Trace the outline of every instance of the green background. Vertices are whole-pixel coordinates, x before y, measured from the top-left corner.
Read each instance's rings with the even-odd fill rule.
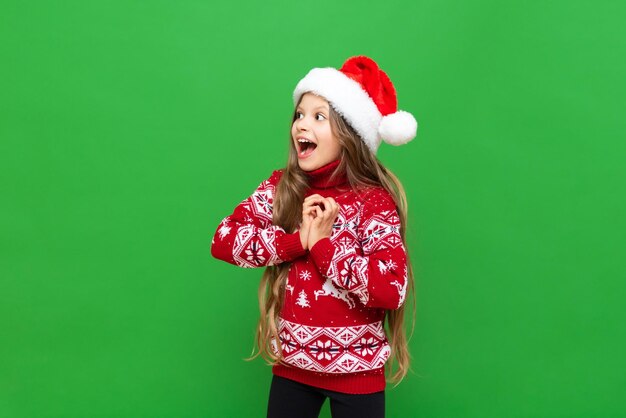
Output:
[[[347,57],[363,53],[375,59],[396,84],[400,108],[412,112],[420,124],[416,140],[399,148],[382,144],[378,158],[404,181],[409,202],[409,247],[416,272],[417,320],[410,346],[413,371],[397,388],[387,387],[387,417],[626,417],[626,334],[624,253],[626,45],[625,6],[619,1],[502,2],[484,1],[295,2],[123,1],[1,2],[0,15],[0,417],[265,417],[271,370],[260,360],[242,361],[251,351],[258,312],[256,291],[262,270],[243,270],[211,258],[209,244],[218,222],[286,160],[292,92],[298,80],[312,67],[339,67]]]

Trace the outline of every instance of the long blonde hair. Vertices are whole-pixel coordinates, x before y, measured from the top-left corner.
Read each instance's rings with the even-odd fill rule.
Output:
[[[407,203],[403,186],[395,175],[383,166],[348,123],[329,105],[331,130],[341,145],[340,163],[330,177],[334,177],[345,171],[350,187],[354,190],[360,190],[374,186],[383,187],[394,198],[401,223],[400,232],[407,255],[407,269],[408,291],[411,296],[413,318],[411,336],[415,325],[415,298],[413,273],[406,241]],[[286,282],[291,263],[283,263],[278,265],[267,267],[261,279],[258,291],[260,315],[256,331],[255,344],[252,355],[245,360],[251,360],[261,355],[270,366],[280,362],[282,350],[277,328],[278,318],[283,302]],[[296,148],[290,136],[288,163],[276,188],[273,207],[273,224],[280,226],[287,232],[295,232],[301,223],[302,204],[308,184],[306,173],[299,168]],[[409,371],[410,357],[404,323],[405,304],[395,310],[386,310],[385,314],[391,350],[389,365],[388,381],[399,383]],[[274,339],[279,355],[274,354],[271,345]],[[294,109],[292,124],[298,114]],[[393,370],[393,364],[397,362],[397,369]],[[256,347],[259,351],[253,354]]]

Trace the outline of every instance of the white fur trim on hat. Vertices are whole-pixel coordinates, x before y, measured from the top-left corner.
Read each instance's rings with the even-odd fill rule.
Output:
[[[379,127],[382,116],[376,105],[359,83],[353,80],[335,68],[330,67],[326,68],[313,68],[296,86],[293,96],[294,106],[298,103],[301,96],[308,91],[323,97],[330,102],[336,112],[342,115],[361,137],[372,152],[376,153],[381,141],[381,137],[379,133]]]
[[[417,122],[412,114],[401,110],[383,117],[379,126],[379,134],[386,143],[393,145],[401,145],[409,142],[416,136],[417,126]]]

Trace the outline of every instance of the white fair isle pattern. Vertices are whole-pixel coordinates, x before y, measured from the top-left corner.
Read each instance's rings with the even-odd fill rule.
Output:
[[[397,264],[392,260],[386,261],[378,260],[378,267],[381,274],[386,274],[389,270],[393,271],[397,268]]]
[[[403,284],[399,283],[397,280],[390,283],[390,284],[394,286],[398,289],[399,295],[399,299],[398,308],[402,305],[405,299],[406,295],[406,289],[408,281],[406,279]]]
[[[271,224],[272,220],[273,202],[273,196],[275,188],[268,180],[264,180],[261,184],[250,197],[252,204],[250,208],[256,219],[261,218],[264,222],[267,225]]]
[[[284,231],[280,227],[274,226],[264,230],[260,230],[252,225],[243,225],[237,232],[233,246],[233,259],[238,266],[246,268],[251,268],[263,265],[272,265],[282,262],[276,253],[274,241],[276,230]]]
[[[331,278],[326,278],[321,290],[314,291],[315,299],[317,300],[319,296],[331,296],[338,299],[343,301],[348,304],[349,308],[352,309],[355,305],[355,303],[350,296],[348,291],[344,289],[340,289],[333,285]]]
[[[396,248],[402,244],[400,233],[400,224],[398,216],[390,211],[382,211],[376,214],[371,218],[366,220],[363,226],[364,233],[364,237],[361,243],[363,247],[364,251],[376,249]]]
[[[220,240],[223,240],[225,236],[226,236],[230,233],[231,229],[232,228],[228,226],[228,221],[227,218],[219,229],[219,236]]]
[[[285,232],[282,228],[272,225],[273,196],[275,187],[269,180],[264,180],[250,197],[244,200],[241,204],[246,213],[246,223],[255,220],[260,223],[260,228],[252,224],[240,226],[237,231],[233,245],[233,260],[239,267],[252,268],[266,265],[270,266],[283,262],[276,253],[275,236],[277,231]],[[219,232],[220,239],[224,239],[231,231],[228,217],[223,219]]]
[[[292,296],[293,294],[294,288],[295,287],[287,283],[286,286],[286,291],[289,291]]]
[[[360,302],[364,305],[368,303],[370,296],[368,290],[369,277],[368,260],[362,257],[357,257],[354,245],[350,245],[351,241],[357,239],[355,227],[358,223],[358,211],[340,211],[338,222],[334,225],[333,236],[340,236],[336,240],[335,252],[326,274],[337,287],[348,290],[359,298]],[[400,231],[400,221],[396,211],[383,210],[363,222],[361,244],[365,255],[370,254],[376,251],[403,247]],[[397,262],[391,260],[378,260],[377,267],[380,273],[384,274],[397,269]],[[403,285],[397,281],[395,282],[404,288],[398,288],[400,299],[406,290],[406,272]],[[325,284],[325,288],[330,289],[332,285]]]
[[[312,371],[326,373],[352,373],[377,369],[383,366],[389,357],[390,353],[390,348],[381,322],[353,326],[333,327],[317,327],[298,324],[279,318],[279,335],[281,342],[284,362],[300,368]],[[272,338],[272,346],[274,353],[278,354],[277,342]]]
[[[296,304],[304,308],[306,307],[310,307],[309,301],[305,291],[303,290],[301,290],[297,299]]]

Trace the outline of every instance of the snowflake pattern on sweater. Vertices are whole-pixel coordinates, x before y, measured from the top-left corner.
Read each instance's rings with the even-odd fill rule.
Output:
[[[288,321],[280,318],[279,323],[280,332],[279,336],[283,350],[284,360],[288,363],[310,371],[329,373],[351,373],[376,369],[382,367],[391,354],[381,322],[353,326],[339,327],[321,327],[309,326]],[[272,348],[275,354],[279,354],[276,342],[272,339]]]
[[[319,240],[310,251],[303,250],[298,232],[288,233],[282,228],[272,224],[273,194],[283,172],[275,171],[251,195],[237,206],[232,214],[222,220],[213,238],[211,250],[214,257],[244,268],[268,266],[291,261],[278,328],[284,363],[307,371],[336,374],[370,371],[382,368],[389,356],[389,344],[383,328],[385,310],[396,309],[404,304],[407,282],[406,254],[400,233],[400,221],[393,198],[383,188],[374,188],[358,193],[345,188],[331,187],[321,188],[311,187],[305,195],[318,193],[325,197],[332,196],[341,207],[330,237]],[[272,348],[278,353],[278,343],[272,339]]]

